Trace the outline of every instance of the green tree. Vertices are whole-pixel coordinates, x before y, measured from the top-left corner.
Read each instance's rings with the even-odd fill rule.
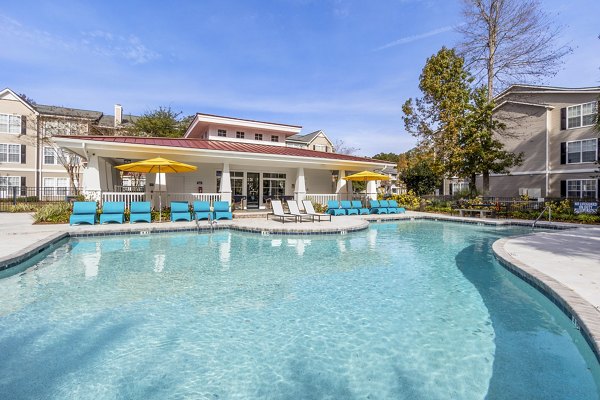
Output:
[[[416,194],[420,196],[430,194],[439,186],[441,180],[438,174],[434,170],[430,162],[426,160],[420,160],[415,165],[408,168],[402,173],[401,178],[404,182],[408,190],[412,190]]]
[[[171,109],[171,107],[162,107],[145,113],[136,120],[132,129],[131,132],[140,136],[163,137],[182,137],[189,124],[188,118],[181,118],[181,112],[176,112]]]
[[[398,163],[399,159],[399,154],[391,153],[393,152],[387,153],[382,152],[373,156],[372,158],[375,159],[392,162],[394,163]]]
[[[419,87],[424,95],[413,103],[412,99],[407,100],[403,107],[405,125],[407,130],[420,139],[420,146],[433,152],[433,162],[431,167],[436,173],[445,175],[471,179],[471,191],[475,191],[475,180],[478,173],[484,176],[484,192],[489,191],[489,173],[506,173],[510,167],[520,164],[523,154],[516,155],[503,150],[503,145],[495,135],[499,135],[505,127],[492,118],[494,104],[488,100],[488,94],[485,88],[470,89],[473,79],[465,68],[463,58],[457,55],[455,50],[444,48],[428,59],[421,75]]]

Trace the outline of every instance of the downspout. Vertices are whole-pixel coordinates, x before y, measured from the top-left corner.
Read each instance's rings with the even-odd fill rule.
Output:
[[[546,188],[545,192],[545,197],[550,197],[550,190],[549,175],[550,171],[549,156],[549,151],[550,151],[549,147],[550,143],[549,142],[550,122],[551,122],[549,109],[546,107],[546,121],[545,144],[545,184]]]
[[[36,198],[40,196],[41,171],[40,160],[40,120],[41,116],[36,117],[36,161],[35,172],[34,176],[35,178]]]

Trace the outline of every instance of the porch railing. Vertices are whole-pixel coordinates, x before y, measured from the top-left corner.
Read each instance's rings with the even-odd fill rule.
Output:
[[[101,197],[101,202],[125,202],[126,209],[130,207],[131,202],[146,201],[146,193],[141,192],[102,192]]]
[[[168,193],[163,195],[163,199],[167,198],[167,204],[171,201],[186,201],[190,202],[197,201],[208,201],[212,204],[215,201],[221,201],[221,193]]]
[[[308,194],[308,192],[305,196],[305,199],[310,200],[314,203],[325,205],[326,205],[328,201],[332,200],[333,201],[337,201],[341,200],[340,195],[336,193],[328,194]]]

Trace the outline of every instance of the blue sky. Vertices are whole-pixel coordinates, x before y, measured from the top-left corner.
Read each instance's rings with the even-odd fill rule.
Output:
[[[98,110],[111,114],[115,103],[121,103],[127,113],[139,114],[165,104],[185,114],[200,112],[301,125],[306,133],[322,128],[332,139],[343,139],[347,145],[360,148],[359,154],[370,155],[380,152],[402,152],[412,147],[416,140],[403,129],[401,105],[407,98],[419,96],[418,77],[426,59],[444,45],[453,46],[459,38],[452,28],[461,23],[460,0],[381,0],[365,1],[321,0],[175,1],[170,5],[149,1],[59,1],[46,2],[5,0],[0,11],[0,85],[28,95],[39,103]],[[560,73],[546,83],[558,86],[594,86],[600,82],[600,22],[600,0],[541,0],[544,7],[566,25],[562,39],[574,48]]]

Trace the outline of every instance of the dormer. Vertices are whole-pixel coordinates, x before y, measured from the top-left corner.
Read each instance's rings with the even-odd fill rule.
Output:
[[[185,133],[185,138],[195,138],[207,140],[213,140],[281,146],[285,146],[288,137],[298,134],[302,126],[298,126],[267,122],[204,114],[197,113]]]

